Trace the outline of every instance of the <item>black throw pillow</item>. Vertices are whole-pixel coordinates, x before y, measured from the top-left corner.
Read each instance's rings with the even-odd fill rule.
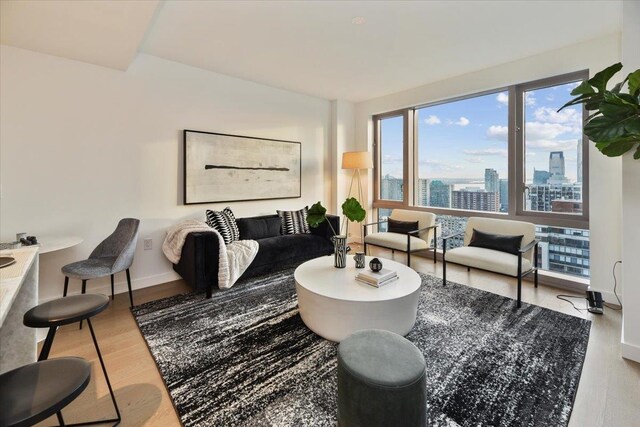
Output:
[[[403,234],[407,234],[412,231],[418,230],[419,226],[419,221],[402,221],[396,220],[389,218],[388,221],[388,232]]]
[[[240,240],[257,240],[266,238],[279,236],[281,233],[281,219],[276,215],[271,216],[266,216],[243,218],[239,218],[236,220],[240,233]]]
[[[470,241],[469,246],[491,249],[516,255],[518,254],[520,248],[523,235],[502,235],[486,233],[473,229],[473,233]]]

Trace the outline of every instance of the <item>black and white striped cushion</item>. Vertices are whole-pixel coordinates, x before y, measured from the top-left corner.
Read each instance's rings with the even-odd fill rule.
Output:
[[[231,243],[231,242],[239,240],[239,230],[236,223],[236,219],[232,211],[229,207],[227,207],[221,211],[206,210],[207,224],[220,233],[226,245]]]
[[[281,220],[282,228],[282,234],[310,234],[310,229],[307,220],[308,207],[302,209],[297,211],[276,211]]]

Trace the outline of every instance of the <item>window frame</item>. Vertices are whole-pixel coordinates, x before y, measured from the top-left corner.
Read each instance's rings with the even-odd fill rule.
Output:
[[[583,132],[582,157],[583,161],[582,186],[583,210],[581,214],[568,214],[532,211],[524,210],[524,198],[521,193],[526,184],[524,177],[524,132],[520,129],[524,124],[524,105],[522,99],[525,91],[587,79],[589,75],[588,69],[537,80],[501,87],[399,109],[385,113],[373,115],[374,187],[372,207],[376,209],[393,209],[397,208],[420,211],[432,212],[438,215],[448,215],[466,217],[472,216],[523,221],[542,225],[589,230],[589,141]],[[421,108],[453,102],[506,91],[509,97],[507,150],[508,168],[508,212],[498,212],[474,211],[458,209],[422,206],[418,206],[415,199],[418,181],[417,165],[418,159],[418,147],[415,111]],[[403,136],[404,152],[403,202],[380,199],[381,176],[380,171],[380,120],[385,118],[404,116]],[[583,124],[589,113],[583,107]]]

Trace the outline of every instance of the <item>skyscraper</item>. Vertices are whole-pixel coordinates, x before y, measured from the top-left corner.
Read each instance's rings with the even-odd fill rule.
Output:
[[[582,152],[583,148],[582,146],[583,142],[582,139],[578,139],[577,150],[577,183],[582,183],[583,178],[582,175]]]
[[[457,209],[497,212],[499,211],[499,207],[498,192],[475,191],[461,190],[452,192],[452,199],[451,208]]]
[[[492,193],[499,192],[499,175],[495,169],[486,168],[485,170],[484,183],[485,187],[485,191]]]
[[[508,210],[508,180],[506,179],[500,179],[499,182],[499,191],[500,211],[503,212],[507,212]]]
[[[429,206],[436,207],[451,208],[451,192],[452,190],[451,185],[446,184],[439,180],[430,181],[429,188]]]
[[[549,161],[549,172],[552,176],[565,177],[565,166],[564,153],[561,151],[557,151],[553,152],[550,152]]]
[[[536,185],[542,185],[547,184],[549,179],[551,175],[548,171],[538,170],[534,169],[533,180],[533,184]]]

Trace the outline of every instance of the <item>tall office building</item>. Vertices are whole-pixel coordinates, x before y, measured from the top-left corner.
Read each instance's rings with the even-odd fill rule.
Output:
[[[380,196],[383,200],[403,200],[403,180],[389,175],[385,175],[381,181]]]
[[[533,180],[533,184],[536,185],[542,185],[547,184],[549,179],[551,175],[548,171],[538,170],[534,169]]]
[[[503,212],[507,212],[508,210],[508,180],[506,179],[500,179],[499,182],[499,191],[500,211]]]
[[[553,152],[550,152],[549,159],[549,172],[552,176],[565,177],[565,164],[564,155],[563,151],[557,151]]]
[[[499,211],[499,197],[497,192],[475,191],[460,190],[458,191],[452,191],[452,200],[451,207],[456,209],[497,212]]]
[[[432,180],[429,185],[429,206],[435,207],[450,208],[451,206],[451,196],[452,190],[451,185],[446,184],[439,180]]]
[[[495,169],[486,168],[485,171],[484,179],[485,191],[492,193],[499,192],[499,175]]]
[[[564,184],[560,185],[533,185],[529,186],[529,197],[526,209],[535,211],[552,212],[553,210],[553,201],[582,201],[582,186],[574,184]]]
[[[418,181],[416,197],[416,202],[418,206],[428,206],[429,198],[429,184],[431,180],[422,178],[419,178]]]
[[[541,269],[576,276],[588,278],[590,275],[590,252],[589,231],[587,230],[568,228],[561,228],[550,226],[536,226],[536,237],[541,240],[540,247],[538,254],[539,265]]]
[[[582,172],[582,165],[583,161],[582,159],[583,143],[582,139],[578,139],[577,150],[577,183],[582,183],[583,179]]]

